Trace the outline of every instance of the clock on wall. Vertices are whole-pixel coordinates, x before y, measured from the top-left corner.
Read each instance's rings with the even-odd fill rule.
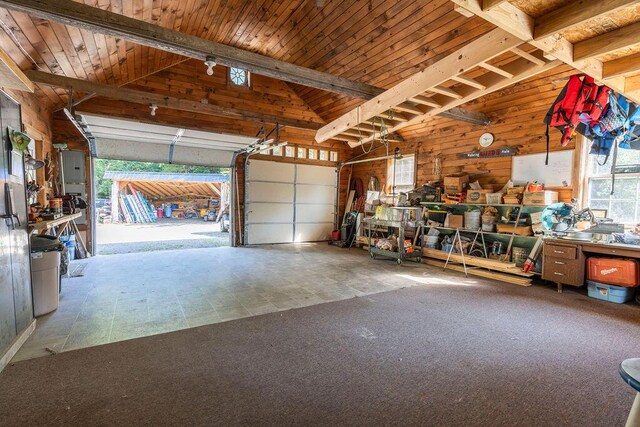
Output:
[[[489,147],[494,141],[494,135],[491,133],[487,132],[487,133],[482,134],[479,139],[479,143],[481,147]]]

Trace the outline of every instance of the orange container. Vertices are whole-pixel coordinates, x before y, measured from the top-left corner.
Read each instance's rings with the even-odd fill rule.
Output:
[[[591,257],[587,259],[587,279],[592,281],[624,287],[637,287],[640,283],[640,265],[636,260],[619,258],[607,258]]]

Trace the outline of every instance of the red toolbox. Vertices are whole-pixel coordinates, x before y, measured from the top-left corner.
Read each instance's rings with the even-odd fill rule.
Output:
[[[619,286],[628,287],[637,287],[640,283],[640,265],[637,260],[618,258],[609,258],[591,257],[587,259],[587,279],[593,281]]]

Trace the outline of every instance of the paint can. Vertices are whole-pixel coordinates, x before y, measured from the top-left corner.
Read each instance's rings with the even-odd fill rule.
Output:
[[[481,227],[481,214],[479,210],[471,210],[473,211],[468,211],[464,213],[464,228],[468,229],[477,230]]]
[[[512,247],[512,262],[515,263],[516,267],[523,267],[524,264],[528,256],[529,256],[530,250],[529,248],[516,247]]]

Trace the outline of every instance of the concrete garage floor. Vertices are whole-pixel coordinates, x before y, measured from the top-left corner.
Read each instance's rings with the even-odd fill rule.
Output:
[[[85,263],[84,276],[63,279],[59,308],[51,314],[38,318],[36,330],[12,361],[16,361],[50,354],[256,315],[356,297],[419,284],[455,284],[474,283],[474,279],[462,279],[456,275],[443,276],[442,272],[409,263],[399,267],[392,261],[373,261],[360,249],[341,249],[322,243],[263,246],[250,248],[217,248],[174,250],[103,256],[75,262]]]

